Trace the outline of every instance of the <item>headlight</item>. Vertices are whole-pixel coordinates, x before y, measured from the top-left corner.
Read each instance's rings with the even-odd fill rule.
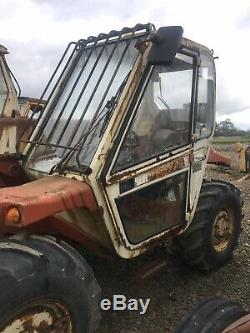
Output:
[[[20,212],[17,207],[13,207],[8,209],[6,214],[5,217],[5,222],[8,224],[18,224],[20,221],[21,216]]]

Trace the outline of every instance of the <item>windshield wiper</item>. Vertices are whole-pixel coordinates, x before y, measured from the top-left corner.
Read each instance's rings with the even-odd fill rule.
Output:
[[[99,137],[101,137],[112,114],[114,110],[117,105],[119,99],[124,87],[131,72],[131,69],[119,87],[115,95],[110,98],[107,102],[103,109],[92,121],[89,126],[89,133],[87,133],[85,137],[84,135],[83,141],[83,143],[81,139],[81,144],[80,149],[84,147],[84,144],[89,135],[92,131],[94,129],[103,121],[103,122],[102,126],[100,130]],[[107,110],[104,114],[103,113],[105,110],[106,108]],[[103,116],[104,117],[99,117],[103,114]],[[94,123],[98,120],[97,124]]]
[[[90,175],[92,173],[92,169],[87,165],[83,165],[82,163],[81,167],[79,167],[75,165],[72,164],[72,165],[67,164],[65,169],[63,170],[75,172],[79,174]],[[56,171],[58,171],[60,174],[61,168],[58,167],[59,164],[57,164],[51,169],[50,174],[52,174]]]
[[[99,133],[99,137],[101,137],[104,131],[117,104],[121,94],[131,72],[131,69],[118,89],[115,95],[110,98],[100,113],[96,115],[96,116],[89,125],[87,132],[83,135],[81,139],[76,143],[72,150],[67,152],[64,157],[60,160],[61,161],[52,167],[50,174],[56,171],[60,172],[67,167],[68,170],[72,170],[85,173],[86,174],[90,174],[92,170],[88,165],[82,164],[79,158],[80,151],[84,148],[84,144],[90,135],[100,124],[103,120],[103,123]],[[67,165],[73,155],[77,150],[76,159],[78,167],[71,165]]]

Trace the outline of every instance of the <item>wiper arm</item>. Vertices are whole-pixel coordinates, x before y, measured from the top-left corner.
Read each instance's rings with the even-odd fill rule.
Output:
[[[106,126],[114,109],[117,104],[118,98],[117,100],[116,96],[114,96],[108,101],[106,106],[108,110],[107,111],[105,114],[105,117],[102,126],[100,130],[99,137],[101,137],[103,133],[106,128]]]
[[[60,162],[51,169],[51,173],[55,171],[55,170],[59,170],[62,169],[62,165],[65,161],[65,166],[77,149],[78,151],[76,158],[77,162],[80,170],[82,166],[87,169],[85,170],[88,172],[90,168],[86,165],[82,165],[79,159],[79,149],[83,148],[86,141],[89,136],[99,125],[102,121],[104,121],[100,130],[99,137],[102,135],[106,127],[111,115],[117,104],[124,87],[131,72],[131,69],[129,72],[118,89],[115,95],[110,98],[100,113],[93,119],[88,128],[88,130],[79,141],[75,144],[74,149],[65,154],[65,155],[60,161]],[[103,111],[107,110],[105,113]]]
[[[75,165],[66,165],[66,166],[65,170],[70,171],[76,172],[81,174],[82,173],[86,175],[90,175],[92,173],[92,169],[87,165],[81,164],[81,166],[79,167]]]
[[[56,171],[60,171],[62,169],[62,165],[65,161],[65,166],[77,149],[78,150],[81,146],[84,147],[84,143],[88,137],[93,131],[100,123],[103,119],[109,112],[109,110],[103,114],[104,113],[102,112],[106,109],[108,102],[100,114],[94,119],[90,125],[88,130],[79,141],[75,144],[74,148],[67,153],[65,155],[57,164],[53,166],[54,167],[50,170],[50,174],[51,174]],[[77,157],[77,159],[78,165],[86,169],[86,171],[90,169],[89,166],[80,164]],[[74,171],[80,171],[80,169],[81,168],[74,167]],[[67,169],[72,170],[74,166],[68,166]],[[84,171],[82,170],[81,170],[82,173]],[[91,173],[86,173],[88,174],[92,173],[90,172]],[[102,115],[104,116],[100,117]],[[96,123],[96,124],[93,123],[97,122]]]
[[[103,119],[103,123],[103,124],[100,130],[99,137],[101,137],[112,114],[117,104],[124,87],[126,83],[131,72],[131,69],[119,87],[115,95],[110,98],[103,109],[97,117],[98,118],[93,119],[92,125],[94,124],[96,120],[100,117],[105,109],[107,109],[103,116],[98,122],[96,125],[98,126]],[[91,124],[89,125],[90,129],[91,129]],[[86,137],[84,142],[86,141],[87,137]],[[83,148],[83,143],[82,146]]]

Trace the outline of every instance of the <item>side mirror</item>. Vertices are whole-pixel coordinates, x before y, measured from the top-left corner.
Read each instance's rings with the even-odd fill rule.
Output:
[[[150,65],[170,65],[174,60],[177,52],[181,46],[181,41],[183,34],[183,28],[180,26],[170,26],[168,27],[163,27],[159,28],[157,32],[153,36],[152,34],[151,40],[153,44],[148,57],[148,61]]]

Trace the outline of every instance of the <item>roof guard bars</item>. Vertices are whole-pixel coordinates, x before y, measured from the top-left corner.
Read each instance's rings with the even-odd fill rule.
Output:
[[[36,107],[34,109],[30,118],[21,134],[21,141],[24,134],[31,124],[32,120],[37,112],[40,111],[39,106],[44,100],[43,100],[53,81],[69,51],[72,45],[76,45],[76,42],[70,42],[64,52],[52,74],[40,97],[38,100]],[[50,101],[51,97],[53,94],[58,83],[61,79],[64,74],[65,70],[69,63],[75,51],[75,46],[69,57],[57,80],[52,89],[50,93],[46,102],[46,104]],[[40,119],[42,114],[41,113],[37,119],[38,122]]]
[[[71,42],[68,46],[55,70],[52,75],[41,96],[42,100],[43,98],[53,80],[65,57],[71,45],[74,44],[75,46],[70,56],[49,96],[47,103],[48,104],[60,81],[60,87],[51,103],[41,124],[34,138],[28,141],[20,140],[24,142],[30,142],[29,152],[32,150],[34,145],[38,144],[41,140],[43,132],[48,123],[64,89],[64,85],[66,85],[67,81],[73,72],[81,56],[82,51],[86,49],[90,49],[90,51],[77,78],[58,115],[58,120],[60,120],[72,94],[92,53],[97,46],[103,47],[98,57],[97,58],[92,70],[92,73],[97,64],[98,61],[104,48],[107,43],[112,43],[116,44],[118,40],[129,39],[137,32],[144,30],[148,36],[154,29],[154,25],[150,24],[138,24],[132,28],[128,28],[126,27],[119,31],[113,30],[108,34],[102,33],[97,36],[98,37],[91,36],[86,39],[80,39],[77,43]],[[72,117],[77,106],[86,88],[89,78],[82,88],[82,89],[62,131],[63,134],[69,122]],[[79,122],[76,127],[76,131],[77,131],[89,105],[89,101],[84,110]],[[56,122],[48,134],[47,141],[51,138],[57,125]],[[70,70],[66,71],[66,76],[63,78],[66,70],[72,59],[73,58],[73,61],[70,66]],[[108,63],[103,70],[101,75],[102,77]],[[30,119],[34,118],[35,109]],[[77,51],[79,52],[74,59],[73,57]],[[57,140],[56,144],[60,145],[60,140]],[[41,118],[41,113],[38,118],[38,122]],[[27,125],[25,129],[26,130],[29,125]],[[101,83],[98,80],[97,84]],[[101,109],[98,106],[98,111]],[[115,50],[115,45],[113,51]],[[129,36],[125,35],[129,34]],[[111,57],[108,61],[110,61]],[[63,81],[61,81],[62,77]]]

